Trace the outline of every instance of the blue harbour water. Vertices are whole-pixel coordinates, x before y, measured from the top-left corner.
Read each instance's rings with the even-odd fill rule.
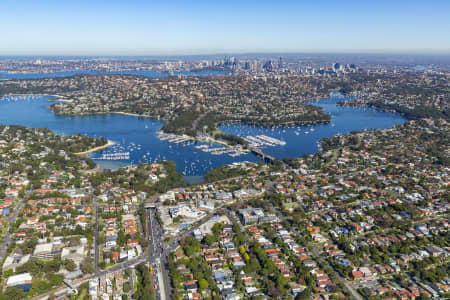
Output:
[[[213,155],[195,148],[195,146],[204,143],[192,142],[176,144],[158,139],[157,131],[164,125],[158,120],[115,114],[69,117],[55,115],[48,109],[50,96],[14,96],[0,98],[0,124],[17,125],[48,128],[60,134],[80,134],[98,137],[102,136],[114,141],[117,145],[90,155],[94,158],[99,157],[102,153],[121,152],[130,152],[130,160],[122,161],[98,161],[103,168],[116,168],[124,165],[161,160],[172,160],[176,162],[178,172],[184,172],[188,176],[201,176],[211,169],[226,164],[238,161],[259,161],[258,157],[251,153],[236,157],[231,157],[227,155]],[[330,137],[338,133],[347,133],[354,130],[359,130],[391,127],[406,121],[401,115],[377,111],[365,108],[345,107],[338,107],[335,103],[341,98],[328,98],[313,103],[321,107],[332,116],[332,123],[326,124],[286,128],[264,128],[239,124],[230,124],[221,126],[220,130],[227,133],[232,133],[244,137],[248,135],[254,136],[262,134],[285,141],[287,145],[262,148],[265,152],[278,158],[291,157],[298,157],[304,154],[310,154],[318,151],[318,142],[324,137]]]
[[[91,154],[93,158],[98,157],[103,153],[120,152],[130,152],[130,161],[98,161],[103,168],[109,168],[113,169],[118,167],[141,162],[151,162],[159,160],[172,160],[176,162],[178,171],[184,172],[189,176],[200,176],[205,174],[207,170],[237,161],[255,161],[259,159],[253,155],[249,154],[234,158],[227,156],[215,156],[198,150],[194,146],[204,143],[184,143],[176,144],[158,139],[157,132],[164,124],[159,121],[147,118],[140,118],[131,116],[114,114],[68,117],[55,115],[51,113],[48,107],[52,102],[47,101],[52,98],[48,96],[16,96],[0,98],[0,124],[11,125],[23,125],[29,127],[37,127],[48,128],[59,134],[80,134],[98,137],[106,137],[117,144],[104,150]]]
[[[287,158],[299,157],[305,154],[311,154],[319,151],[319,143],[322,138],[332,137],[337,134],[343,134],[358,130],[390,128],[395,125],[404,123],[406,119],[400,115],[367,108],[351,107],[341,107],[336,105],[336,102],[350,99],[339,96],[335,96],[330,98],[308,103],[323,108],[325,112],[331,115],[332,119],[331,123],[314,125],[287,127],[289,128],[266,128],[239,124],[235,124],[219,127],[223,132],[238,135],[242,137],[260,135],[264,135],[276,138],[287,142],[285,146],[267,147],[263,149],[265,153],[278,158]]]
[[[0,124],[48,128],[60,134],[80,134],[98,137],[104,137],[115,142],[116,145],[89,155],[103,167],[114,169],[125,165],[163,160],[172,160],[176,162],[177,170],[183,173],[194,182],[210,169],[234,162],[243,161],[259,161],[258,157],[251,153],[246,154],[236,157],[231,157],[227,155],[212,155],[195,147],[205,143],[193,142],[187,142],[176,144],[157,138],[157,131],[163,126],[162,122],[156,120],[117,114],[82,116],[71,117],[54,115],[49,109],[51,96],[35,96],[12,96],[0,98]],[[332,123],[307,126],[300,126],[285,128],[270,128],[258,127],[241,124],[229,124],[218,127],[221,131],[244,137],[249,136],[264,135],[285,141],[287,145],[281,146],[265,147],[262,151],[277,158],[292,157],[297,157],[319,151],[319,142],[322,138],[350,132],[356,130],[388,128],[406,121],[404,117],[396,114],[377,111],[372,109],[352,107],[337,107],[335,103],[343,98],[338,95],[331,95],[329,99],[323,99],[312,104],[322,107],[324,111],[332,116]],[[40,73],[16,74],[0,73],[0,78],[51,78],[84,74],[127,74],[140,75],[152,78],[174,75],[199,75],[220,74],[224,73],[211,71],[199,72],[180,71],[171,74],[152,71],[130,71],[100,73],[88,71],[70,71],[51,73]],[[112,161],[98,160],[105,153],[130,152],[130,160]],[[224,147],[221,145],[208,145],[212,147]]]

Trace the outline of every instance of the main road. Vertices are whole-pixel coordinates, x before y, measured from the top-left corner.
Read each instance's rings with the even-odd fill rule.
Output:
[[[156,213],[155,209],[150,208],[146,210],[147,214],[149,237],[148,263],[151,265],[156,262],[156,267],[158,282],[159,290],[160,294],[159,295],[161,300],[170,299],[170,283],[166,268],[166,253],[163,247],[163,240],[162,242],[163,231],[158,221],[154,217]]]
[[[160,268],[164,282],[157,282],[164,287],[164,296],[166,299],[170,299],[171,292],[170,281],[167,270],[167,258],[168,254],[177,248],[182,238],[192,235],[193,231],[200,227],[205,222],[215,214],[211,213],[205,216],[183,232],[177,237],[164,247],[161,239],[163,236],[163,232],[158,222],[154,218],[155,211],[149,217],[149,238],[151,238],[153,231],[153,238],[149,246],[149,250],[144,254],[140,256],[115,265],[102,271],[99,271],[92,275],[89,275],[71,282],[72,287],[77,287],[91,279],[102,277],[109,273],[115,272],[120,270],[124,270],[142,263],[146,263],[155,267],[160,260]],[[60,296],[65,294],[67,287],[61,287],[35,297],[32,299],[44,299],[51,294],[59,295]],[[147,209],[147,214],[151,213],[151,209]]]

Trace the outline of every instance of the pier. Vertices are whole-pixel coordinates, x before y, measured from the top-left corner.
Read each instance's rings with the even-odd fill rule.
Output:
[[[116,153],[106,153],[102,154],[102,156],[98,158],[96,158],[94,159],[101,160],[129,160],[130,158],[130,152],[118,152]]]
[[[251,147],[255,147],[257,148],[263,146],[271,146],[269,147],[276,146],[285,146],[286,142],[275,138],[264,135],[251,136],[249,135],[244,138],[249,144]]]

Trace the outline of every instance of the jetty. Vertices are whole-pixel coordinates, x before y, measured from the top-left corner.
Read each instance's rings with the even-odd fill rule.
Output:
[[[129,160],[130,158],[130,152],[118,152],[114,153],[104,153],[98,158],[94,158],[97,160]]]

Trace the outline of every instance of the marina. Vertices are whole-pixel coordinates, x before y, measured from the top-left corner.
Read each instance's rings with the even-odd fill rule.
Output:
[[[103,153],[101,156],[96,158],[98,160],[129,160],[130,158],[130,152],[117,152],[113,153]]]
[[[157,135],[158,138],[163,141],[168,141],[168,142],[177,144],[181,143],[185,143],[189,141],[193,141],[195,139],[191,137],[186,135],[179,135],[163,133],[164,132],[159,131]]]
[[[245,155],[248,150],[246,150],[242,147],[241,146],[227,147],[217,147],[211,148],[210,149],[208,145],[200,145],[194,147],[206,153],[209,153],[213,155],[222,155],[226,154],[231,157],[236,157],[241,155]]]
[[[275,146],[285,146],[286,142],[275,138],[264,135],[251,136],[249,135],[244,138],[247,142],[249,142],[250,147],[254,147],[258,148],[266,146],[272,147]]]

